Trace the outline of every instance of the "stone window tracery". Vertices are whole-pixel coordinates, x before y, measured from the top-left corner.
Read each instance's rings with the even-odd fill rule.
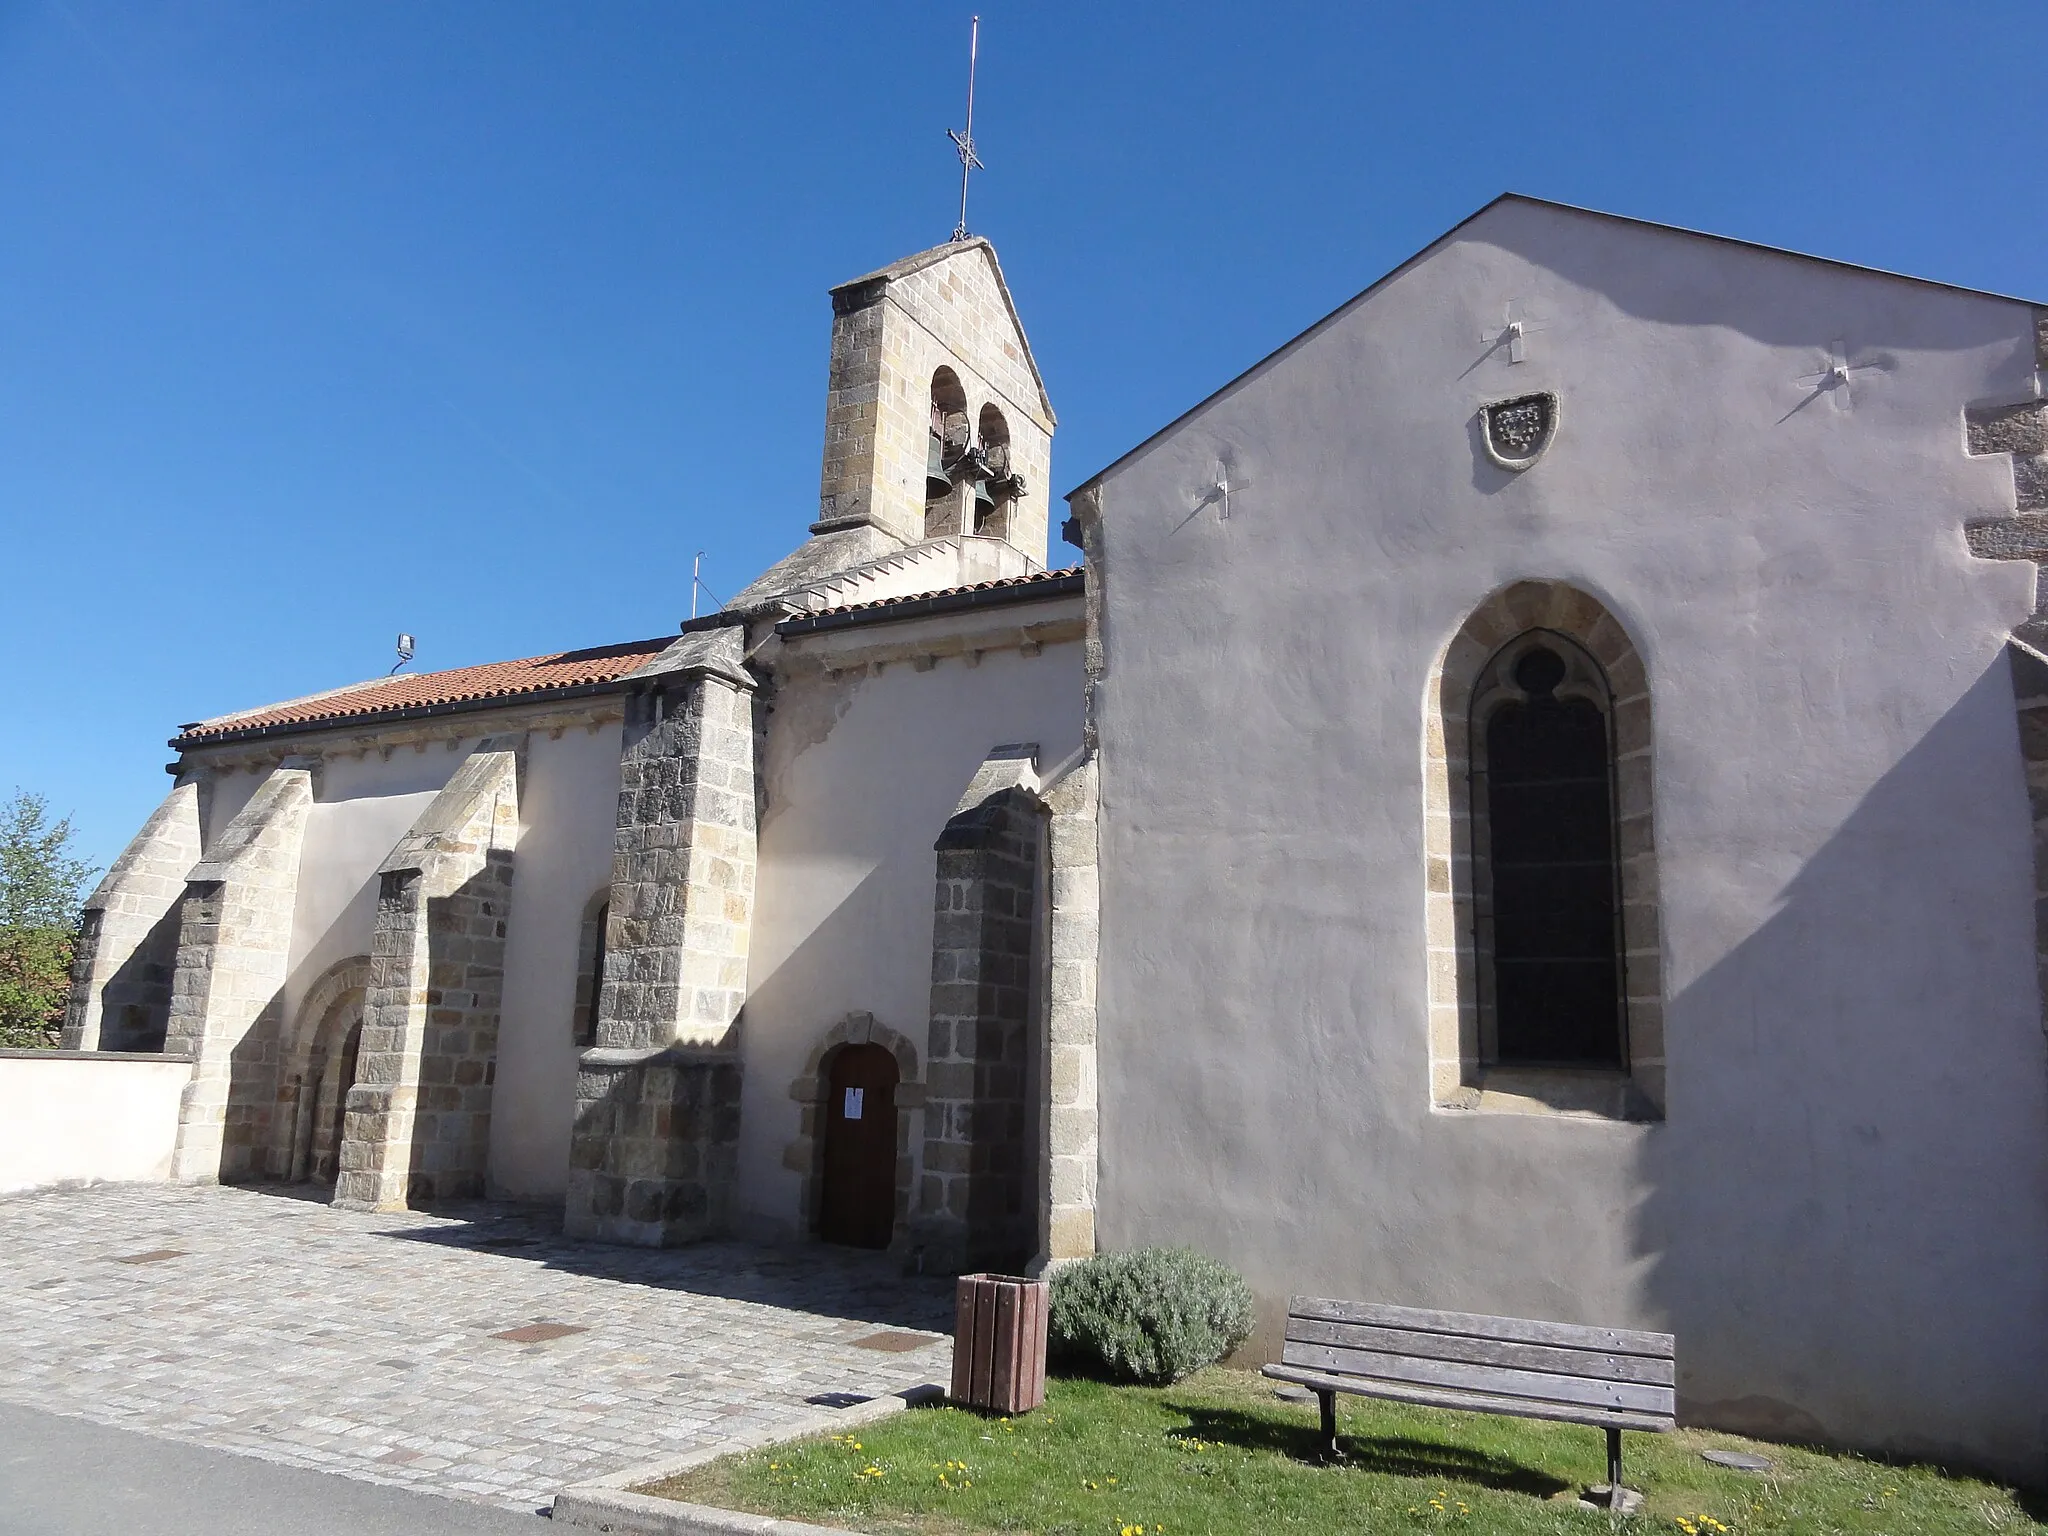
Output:
[[[1497,591],[1474,611],[1446,647],[1429,681],[1425,754],[1425,891],[1432,1102],[1440,1109],[1585,1114],[1618,1119],[1661,1118],[1665,1093],[1660,941],[1653,822],[1651,703],[1645,666],[1624,626],[1596,597],[1563,582],[1523,581]]]
[[[1626,1009],[1613,817],[1611,691],[1597,663],[1576,644],[1556,632],[1535,629],[1506,644],[1483,671],[1472,703],[1469,807],[1472,845],[1472,918],[1481,1061],[1490,1064],[1620,1068],[1625,1065]]]

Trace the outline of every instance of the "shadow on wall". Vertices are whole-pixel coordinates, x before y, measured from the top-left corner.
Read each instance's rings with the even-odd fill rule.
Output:
[[[505,923],[511,876],[511,855],[492,851],[484,867],[450,894],[425,899],[424,1016],[400,1032],[400,1048],[382,1052],[374,1070],[367,1009],[352,1073],[351,1100],[366,1087],[400,1080],[400,1051],[418,1050],[417,1093],[411,1117],[375,1113],[363,1119],[379,1126],[410,1126],[409,1143],[398,1159],[350,1142],[339,1149],[342,1165],[405,1169],[406,1202],[474,1198],[484,1194],[502,979]],[[219,1178],[224,1182],[288,1181],[301,1151],[298,1096],[289,1091],[292,1064],[326,1044],[330,1058],[341,1054],[341,1043],[306,1038],[336,1017],[335,1007],[321,1005],[317,982],[289,1025],[284,1017],[285,989],[277,990],[229,1054],[230,1083]],[[408,954],[377,954],[368,967],[372,985],[380,967],[391,972],[391,985],[402,990]],[[346,1122],[353,1136],[358,1116],[351,1101]],[[356,956],[322,974],[362,964]],[[322,1166],[317,1173],[330,1181],[332,1169]]]
[[[1604,296],[1634,318],[1670,325],[1727,327],[1768,346],[1804,345],[1824,352],[1840,335],[1840,320],[1811,304],[1812,287],[1759,283],[1746,263],[1788,262],[1810,285],[1833,281],[1904,282],[1849,264],[1786,255],[1712,237],[1646,227],[1596,214],[1570,215],[1524,204],[1499,209],[1466,239],[1495,246]],[[1913,282],[1920,300],[1889,305],[1858,304],[1858,320],[1865,330],[1853,339],[1859,349],[1884,346],[1954,348],[2010,344],[2011,364],[2022,375],[2032,371],[2033,337],[1977,294],[1955,292],[1952,303],[1940,302],[1940,285]]]
[[[166,1043],[182,903],[174,901],[114,974],[101,986],[100,1051],[161,1052]],[[101,922],[105,913],[96,909],[85,914],[89,923]]]
[[[919,1069],[904,1076],[923,1082],[930,1024],[927,997],[913,1015],[902,1017],[874,1010],[889,986],[879,969],[864,977],[861,970],[893,946],[874,942],[903,916],[894,910],[891,868],[884,862],[869,869],[801,938],[774,969],[753,980],[739,1027],[757,1034],[753,1052],[773,1051],[786,1059],[761,1079],[768,1084],[791,1083],[787,1098],[777,1086],[748,1114],[766,1114],[768,1135],[756,1140],[756,1155],[766,1151],[797,1180],[784,1207],[745,1211],[750,1227],[805,1238],[816,1236],[823,1142],[822,1126],[816,1123],[824,1094],[811,1079],[795,1079],[834,1027],[856,1011],[872,1012],[874,1024],[913,1043]],[[931,916],[928,903],[909,918],[929,949]],[[906,1178],[903,1193],[905,1228],[916,1201],[916,1191]],[[795,1096],[797,1086],[806,1087],[817,1096],[808,1102]]]
[[[1775,1437],[1856,1445],[2035,1477],[2048,1437],[2040,1388],[2048,1364],[2048,1081],[2033,962],[2032,876],[1986,850],[2027,848],[2030,822],[2014,739],[2012,687],[2003,655],[1883,778],[1789,884],[1778,911],[1668,1004],[1669,1122],[1645,1140],[1631,1245],[1644,1262],[1644,1297],[1678,1337],[1680,1409],[1687,1421]]]

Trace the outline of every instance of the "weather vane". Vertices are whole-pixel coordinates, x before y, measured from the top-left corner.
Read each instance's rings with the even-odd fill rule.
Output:
[[[955,145],[962,167],[959,221],[951,237],[953,241],[962,241],[970,237],[967,225],[967,204],[970,172],[974,169],[984,168],[975,151],[972,129],[975,69],[978,50],[979,15],[972,17],[970,44],[970,61],[965,132],[948,130],[948,136]]]

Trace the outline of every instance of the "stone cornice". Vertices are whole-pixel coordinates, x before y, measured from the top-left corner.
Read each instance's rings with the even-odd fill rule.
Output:
[[[402,717],[358,717],[321,726],[283,726],[226,741],[193,746],[165,769],[175,775],[201,768],[218,772],[266,771],[291,754],[323,759],[362,758],[375,751],[387,759],[401,746],[423,752],[436,741],[452,751],[462,743],[497,734],[544,732],[553,740],[576,726],[592,732],[623,719],[622,681],[576,691],[583,696],[564,708],[561,694],[521,705],[495,700],[453,708],[405,713]]]

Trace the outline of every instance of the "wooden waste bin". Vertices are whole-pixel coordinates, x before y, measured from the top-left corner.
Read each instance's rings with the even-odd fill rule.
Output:
[[[1044,1281],[1014,1276],[975,1274],[958,1277],[956,1292],[957,1316],[950,1399],[956,1403],[1004,1414],[1023,1414],[1044,1402],[1048,1315],[1048,1284]]]

